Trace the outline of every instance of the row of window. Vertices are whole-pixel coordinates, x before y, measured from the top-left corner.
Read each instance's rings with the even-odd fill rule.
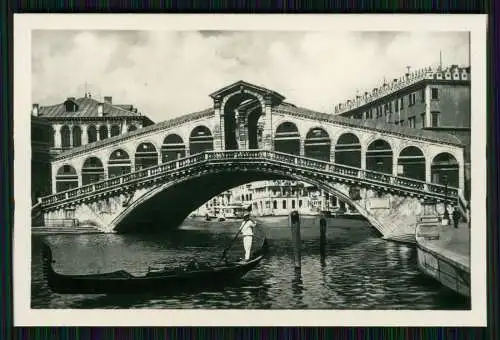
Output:
[[[439,127],[439,112],[431,112],[431,123],[430,127]],[[413,117],[408,117],[407,124],[408,127],[412,128],[416,128],[416,116],[411,116]],[[395,125],[399,125],[404,126],[406,122],[405,122],[404,118],[403,120],[397,120],[393,121],[389,120],[388,123],[394,123]],[[425,128],[426,127],[425,120],[425,113],[421,113],[421,128]]]
[[[364,113],[358,113],[353,116],[353,118],[358,119],[362,119],[366,116],[366,119],[373,119],[374,117],[379,118],[385,116],[392,113],[396,113],[404,109],[405,105],[404,99],[404,95],[403,97],[390,101],[384,104],[381,104],[374,108],[371,108]],[[415,105],[416,101],[416,93],[409,93],[408,96],[408,107]],[[436,88],[431,88],[431,100],[438,100],[439,96],[438,89]],[[420,92],[420,98],[421,102],[425,102],[425,91],[423,88]]]

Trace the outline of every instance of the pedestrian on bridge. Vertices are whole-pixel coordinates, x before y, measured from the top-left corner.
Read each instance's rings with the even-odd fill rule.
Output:
[[[250,212],[248,211],[244,213],[243,217],[243,221],[240,227],[240,231],[242,235],[243,241],[243,245],[245,252],[245,256],[244,260],[247,261],[250,259],[250,256],[253,238],[253,230],[256,225],[255,222],[250,219]]]

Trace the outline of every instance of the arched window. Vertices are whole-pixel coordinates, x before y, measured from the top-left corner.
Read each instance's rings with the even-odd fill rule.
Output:
[[[99,140],[102,140],[108,138],[108,129],[106,125],[102,125],[99,129]]]
[[[305,157],[307,157],[329,162],[330,158],[331,140],[328,134],[324,129],[320,128],[313,128],[307,133],[306,138],[304,142],[304,147]]]
[[[120,135],[121,130],[120,126],[116,125],[112,125],[111,128],[111,137],[117,136]]]
[[[92,126],[89,126],[87,131],[88,137],[88,142],[91,143],[96,142],[97,140],[97,130],[95,126],[91,125]]]
[[[65,125],[61,127],[61,147],[64,148],[69,148],[71,145],[71,132],[69,127]]]
[[[72,133],[73,141],[73,146],[76,147],[81,146],[82,142],[81,141],[82,131],[80,127],[78,126],[74,126],[73,129]]]

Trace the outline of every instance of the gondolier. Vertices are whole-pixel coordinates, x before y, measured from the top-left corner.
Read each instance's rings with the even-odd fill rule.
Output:
[[[245,252],[245,256],[244,260],[247,261],[250,259],[250,255],[251,251],[253,236],[253,229],[256,225],[255,222],[250,219],[250,212],[246,211],[243,216],[243,221],[240,227],[240,231],[243,239],[243,245]]]

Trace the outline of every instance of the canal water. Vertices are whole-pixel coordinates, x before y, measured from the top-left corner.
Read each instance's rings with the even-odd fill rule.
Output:
[[[225,246],[230,243],[238,228],[240,221],[208,222],[188,218],[179,228],[173,228],[161,234],[148,235],[140,234],[100,234],[32,236],[32,308],[120,309],[147,308],[181,309],[185,308],[258,309],[399,309],[413,310],[438,309],[451,310],[470,309],[470,300],[463,298],[422,275],[417,268],[416,252],[413,246],[400,244],[382,240],[377,232],[365,221],[342,219],[330,219],[327,231],[327,244],[325,256],[321,259],[319,244],[319,220],[315,217],[302,217],[302,268],[300,272],[295,271],[292,260],[291,235],[286,217],[260,219],[261,232],[266,234],[269,246],[269,253],[258,268],[250,272],[236,284],[220,289],[198,292],[153,295],[143,291],[133,295],[66,295],[52,293],[43,278],[41,266],[41,241],[51,244],[55,261],[54,268],[59,272],[67,274],[101,273],[122,269],[138,274],[146,273],[148,266],[157,267],[183,265],[194,259],[203,262],[218,261]],[[243,255],[242,243],[239,238],[229,252],[228,257],[237,259]]]

